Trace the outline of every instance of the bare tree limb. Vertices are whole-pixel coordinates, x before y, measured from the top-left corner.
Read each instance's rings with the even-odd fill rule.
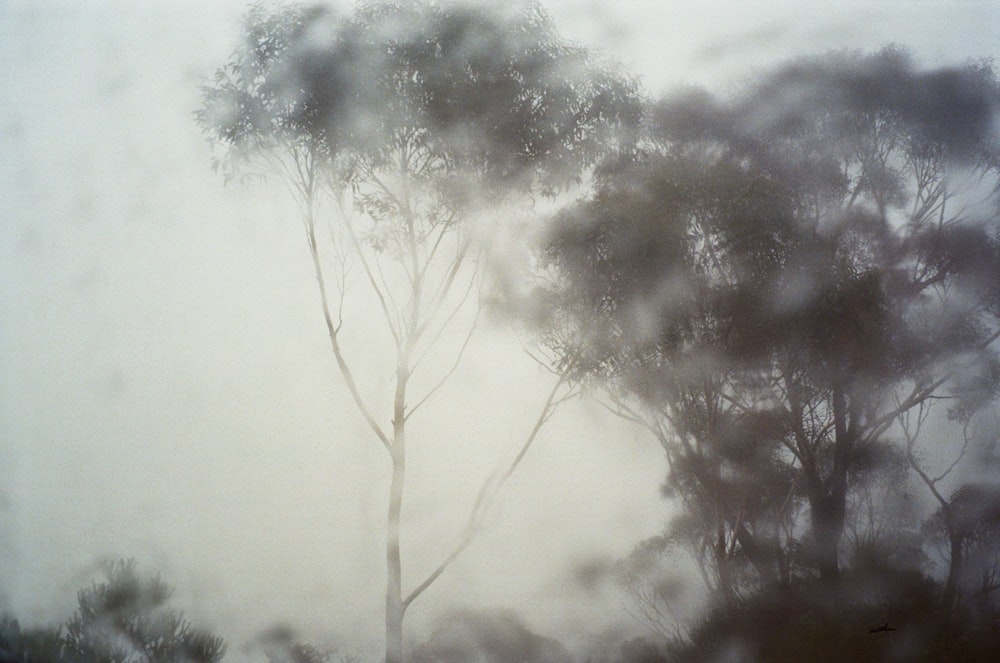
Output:
[[[338,366],[350,393],[359,410],[371,429],[390,455],[392,454],[392,444],[388,437],[375,420],[369,409],[362,399],[351,371],[343,355],[338,335],[338,327],[334,324],[328,300],[323,272],[316,240],[314,221],[310,218],[308,229],[308,240],[315,273],[317,279],[322,308],[330,342]]]
[[[557,393],[565,382],[565,378],[559,378],[549,393],[540,413],[519,452],[510,464],[498,477],[494,474],[484,482],[478,493],[467,522],[463,529],[458,542],[426,579],[414,588],[403,601],[404,609],[408,606],[433,583],[468,546],[478,533],[482,518],[492,501],[517,468],[536,439],[543,426],[551,417],[555,409],[566,398],[557,398]]]

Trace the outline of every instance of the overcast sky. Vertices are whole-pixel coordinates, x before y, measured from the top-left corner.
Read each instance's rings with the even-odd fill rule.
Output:
[[[177,602],[195,619],[236,642],[277,621],[290,623],[311,634],[331,633],[364,650],[377,651],[384,591],[382,545],[388,467],[345,395],[330,354],[300,227],[280,188],[224,186],[209,167],[209,148],[193,122],[200,86],[237,43],[243,2],[66,2],[0,2],[0,491],[0,604],[28,622],[64,618],[101,559],[131,556],[178,587]],[[583,402],[558,414],[520,470],[489,529],[407,615],[414,632],[426,628],[441,609],[454,605],[517,609],[540,631],[571,638],[598,632],[618,606],[613,588],[573,584],[574,570],[586,562],[611,560],[660,529],[670,513],[658,493],[665,467],[655,443]],[[654,95],[686,81],[725,90],[758,68],[792,55],[899,43],[926,67],[991,56],[1000,44],[1000,2],[993,0],[862,2],[617,2],[563,0],[548,5],[564,36],[607,51],[641,76]],[[409,584],[434,564],[462,521],[468,499],[522,438],[550,382],[502,328],[487,328],[468,354],[468,361],[411,436],[432,438],[432,448],[413,444],[404,541]],[[383,400],[388,373],[363,378],[366,394]],[[363,323],[348,331],[356,353],[366,345]]]

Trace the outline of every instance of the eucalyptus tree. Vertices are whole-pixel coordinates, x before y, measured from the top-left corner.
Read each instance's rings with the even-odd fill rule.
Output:
[[[761,165],[795,192],[794,227],[797,241],[780,249],[785,258],[772,280],[747,298],[738,327],[744,345],[767,349],[774,387],[767,392],[788,424],[784,444],[794,457],[809,504],[814,563],[824,577],[837,575],[851,471],[857,459],[886,436],[899,414],[946,393],[962,393],[962,407],[980,406],[995,382],[995,357],[989,346],[996,339],[997,193],[1000,182],[1000,150],[994,122],[1000,102],[996,76],[983,64],[919,72],[901,50],[890,48],[869,56],[836,54],[795,62],[766,77],[732,105],[708,104],[726,127],[714,136],[740,157]]]
[[[765,497],[758,487],[788,487],[787,498],[765,501],[779,508],[787,543],[799,548],[788,509],[800,495],[808,516],[807,563],[827,580],[837,577],[851,481],[861,459],[890,436],[899,416],[929,399],[962,394],[961,408],[979,408],[995,383],[993,342],[997,337],[997,193],[1000,182],[1000,153],[994,124],[1000,102],[995,74],[984,64],[921,72],[898,48],[871,54],[836,53],[792,62],[760,77],[725,102],[701,90],[688,90],[660,102],[650,114],[647,148],[630,161],[606,166],[594,194],[561,213],[542,253],[552,282],[544,297],[551,312],[543,339],[561,357],[590,356],[588,364],[573,364],[606,383],[627,408],[660,429],[669,454],[693,457],[698,486],[725,508],[716,508],[734,539],[747,512],[739,488],[716,477],[747,477],[752,496]],[[728,446],[739,460],[764,458],[782,468],[782,482],[717,454]],[[749,556],[755,545],[731,544]],[[705,421],[728,422],[720,428],[705,428]]]
[[[387,516],[386,659],[393,663],[403,659],[402,625],[405,611],[469,543],[493,494],[509,477],[570,385],[559,379],[514,460],[480,491],[456,546],[444,555],[441,563],[404,595],[399,537],[404,492],[408,423],[455,370],[469,341],[481,281],[484,247],[513,204],[562,191],[579,181],[582,173],[612,146],[627,147],[627,130],[639,114],[635,82],[584,49],[562,42],[544,11],[533,2],[504,9],[425,2],[368,2],[343,15],[321,6],[252,7],[247,16],[244,42],[205,88],[197,120],[222,151],[215,164],[230,178],[264,174],[284,182],[298,203],[331,349],[348,392],[392,467]],[[363,396],[354,375],[359,359],[344,348],[344,327],[365,314],[351,311],[346,285],[355,274],[365,285],[391,343],[384,351],[395,358],[391,412],[384,419]],[[425,360],[431,351],[451,354],[443,370]]]
[[[793,543],[790,524],[799,498],[791,475],[781,464],[777,417],[754,406],[760,389],[756,376],[725,356],[730,301],[746,269],[764,271],[766,266],[740,253],[747,245],[731,246],[720,236],[755,229],[781,231],[789,203],[787,193],[768,180],[765,173],[745,168],[735,161],[670,150],[647,143],[645,153],[603,166],[594,195],[561,211],[556,217],[541,258],[550,282],[537,293],[547,315],[540,319],[543,343],[551,350],[558,370],[604,387],[609,408],[647,428],[664,449],[669,467],[666,494],[677,498],[682,510],[665,534],[669,540],[686,544],[713,596],[730,605],[759,583],[789,581],[788,547]]]

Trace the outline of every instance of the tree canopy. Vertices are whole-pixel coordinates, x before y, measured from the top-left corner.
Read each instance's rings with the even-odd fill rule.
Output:
[[[529,2],[502,9],[466,4],[376,2],[359,4],[353,13],[342,14],[324,6],[293,5],[275,10],[256,4],[247,15],[246,42],[217,73],[213,84],[204,88],[204,105],[196,116],[206,131],[228,148],[226,167],[241,167],[280,147],[306,152],[326,160],[341,183],[354,182],[365,173],[383,168],[398,142],[405,141],[415,154],[414,174],[422,182],[435,181],[456,196],[471,175],[479,185],[527,186],[538,183],[548,192],[561,188],[578,176],[581,165],[592,163],[606,150],[615,127],[636,125],[640,114],[635,81],[589,51],[561,41],[542,7]]]
[[[700,90],[686,90],[660,101],[651,109],[643,150],[602,165],[594,192],[558,214],[541,254],[550,286],[540,289],[542,341],[553,351],[558,368],[607,387],[614,408],[655,432],[671,458],[671,483],[692,513],[703,512],[702,542],[719,574],[734,557],[748,560],[763,578],[789,577],[787,551],[804,550],[797,563],[832,579],[837,573],[852,481],[874,450],[891,442],[898,416],[930,398],[949,398],[953,417],[967,417],[996,394],[997,360],[992,345],[998,334],[998,275],[1000,268],[996,198],[1000,182],[1000,147],[993,123],[1000,105],[997,78],[985,64],[930,71],[918,70],[900,49],[888,48],[874,54],[836,53],[797,61],[759,78],[729,101]],[[799,535],[799,504],[808,518],[810,536]]]

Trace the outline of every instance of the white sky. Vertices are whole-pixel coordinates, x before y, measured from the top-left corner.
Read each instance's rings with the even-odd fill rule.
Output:
[[[25,621],[64,618],[99,559],[135,556],[145,569],[162,571],[188,615],[226,635],[234,644],[270,623],[287,621],[308,633],[333,633],[365,651],[378,651],[383,593],[382,527],[388,467],[345,395],[328,350],[300,227],[276,189],[224,187],[208,166],[208,148],[193,121],[200,83],[235,46],[243,2],[65,2],[0,2],[0,400],[0,601]],[[535,629],[569,639],[598,628],[619,606],[612,590],[592,595],[568,583],[575,562],[614,558],[659,529],[669,514],[657,491],[664,472],[661,454],[647,438],[589,406],[577,405],[558,416],[520,470],[489,532],[410,610],[409,625],[420,632],[444,605],[510,607],[523,613]],[[548,6],[564,36],[607,50],[643,76],[654,94],[684,81],[725,88],[757,68],[794,54],[900,43],[926,66],[988,56],[1000,45],[1000,2],[986,0],[861,2],[609,2],[564,0]],[[549,384],[508,335],[497,329],[484,335],[469,354],[470,360],[411,436],[432,440],[433,450],[413,442],[404,546],[410,587],[435,561],[463,517],[468,498],[524,433]],[[387,383],[383,376],[368,376],[363,387],[373,396]],[[348,341],[363,348],[368,334],[359,324]]]

